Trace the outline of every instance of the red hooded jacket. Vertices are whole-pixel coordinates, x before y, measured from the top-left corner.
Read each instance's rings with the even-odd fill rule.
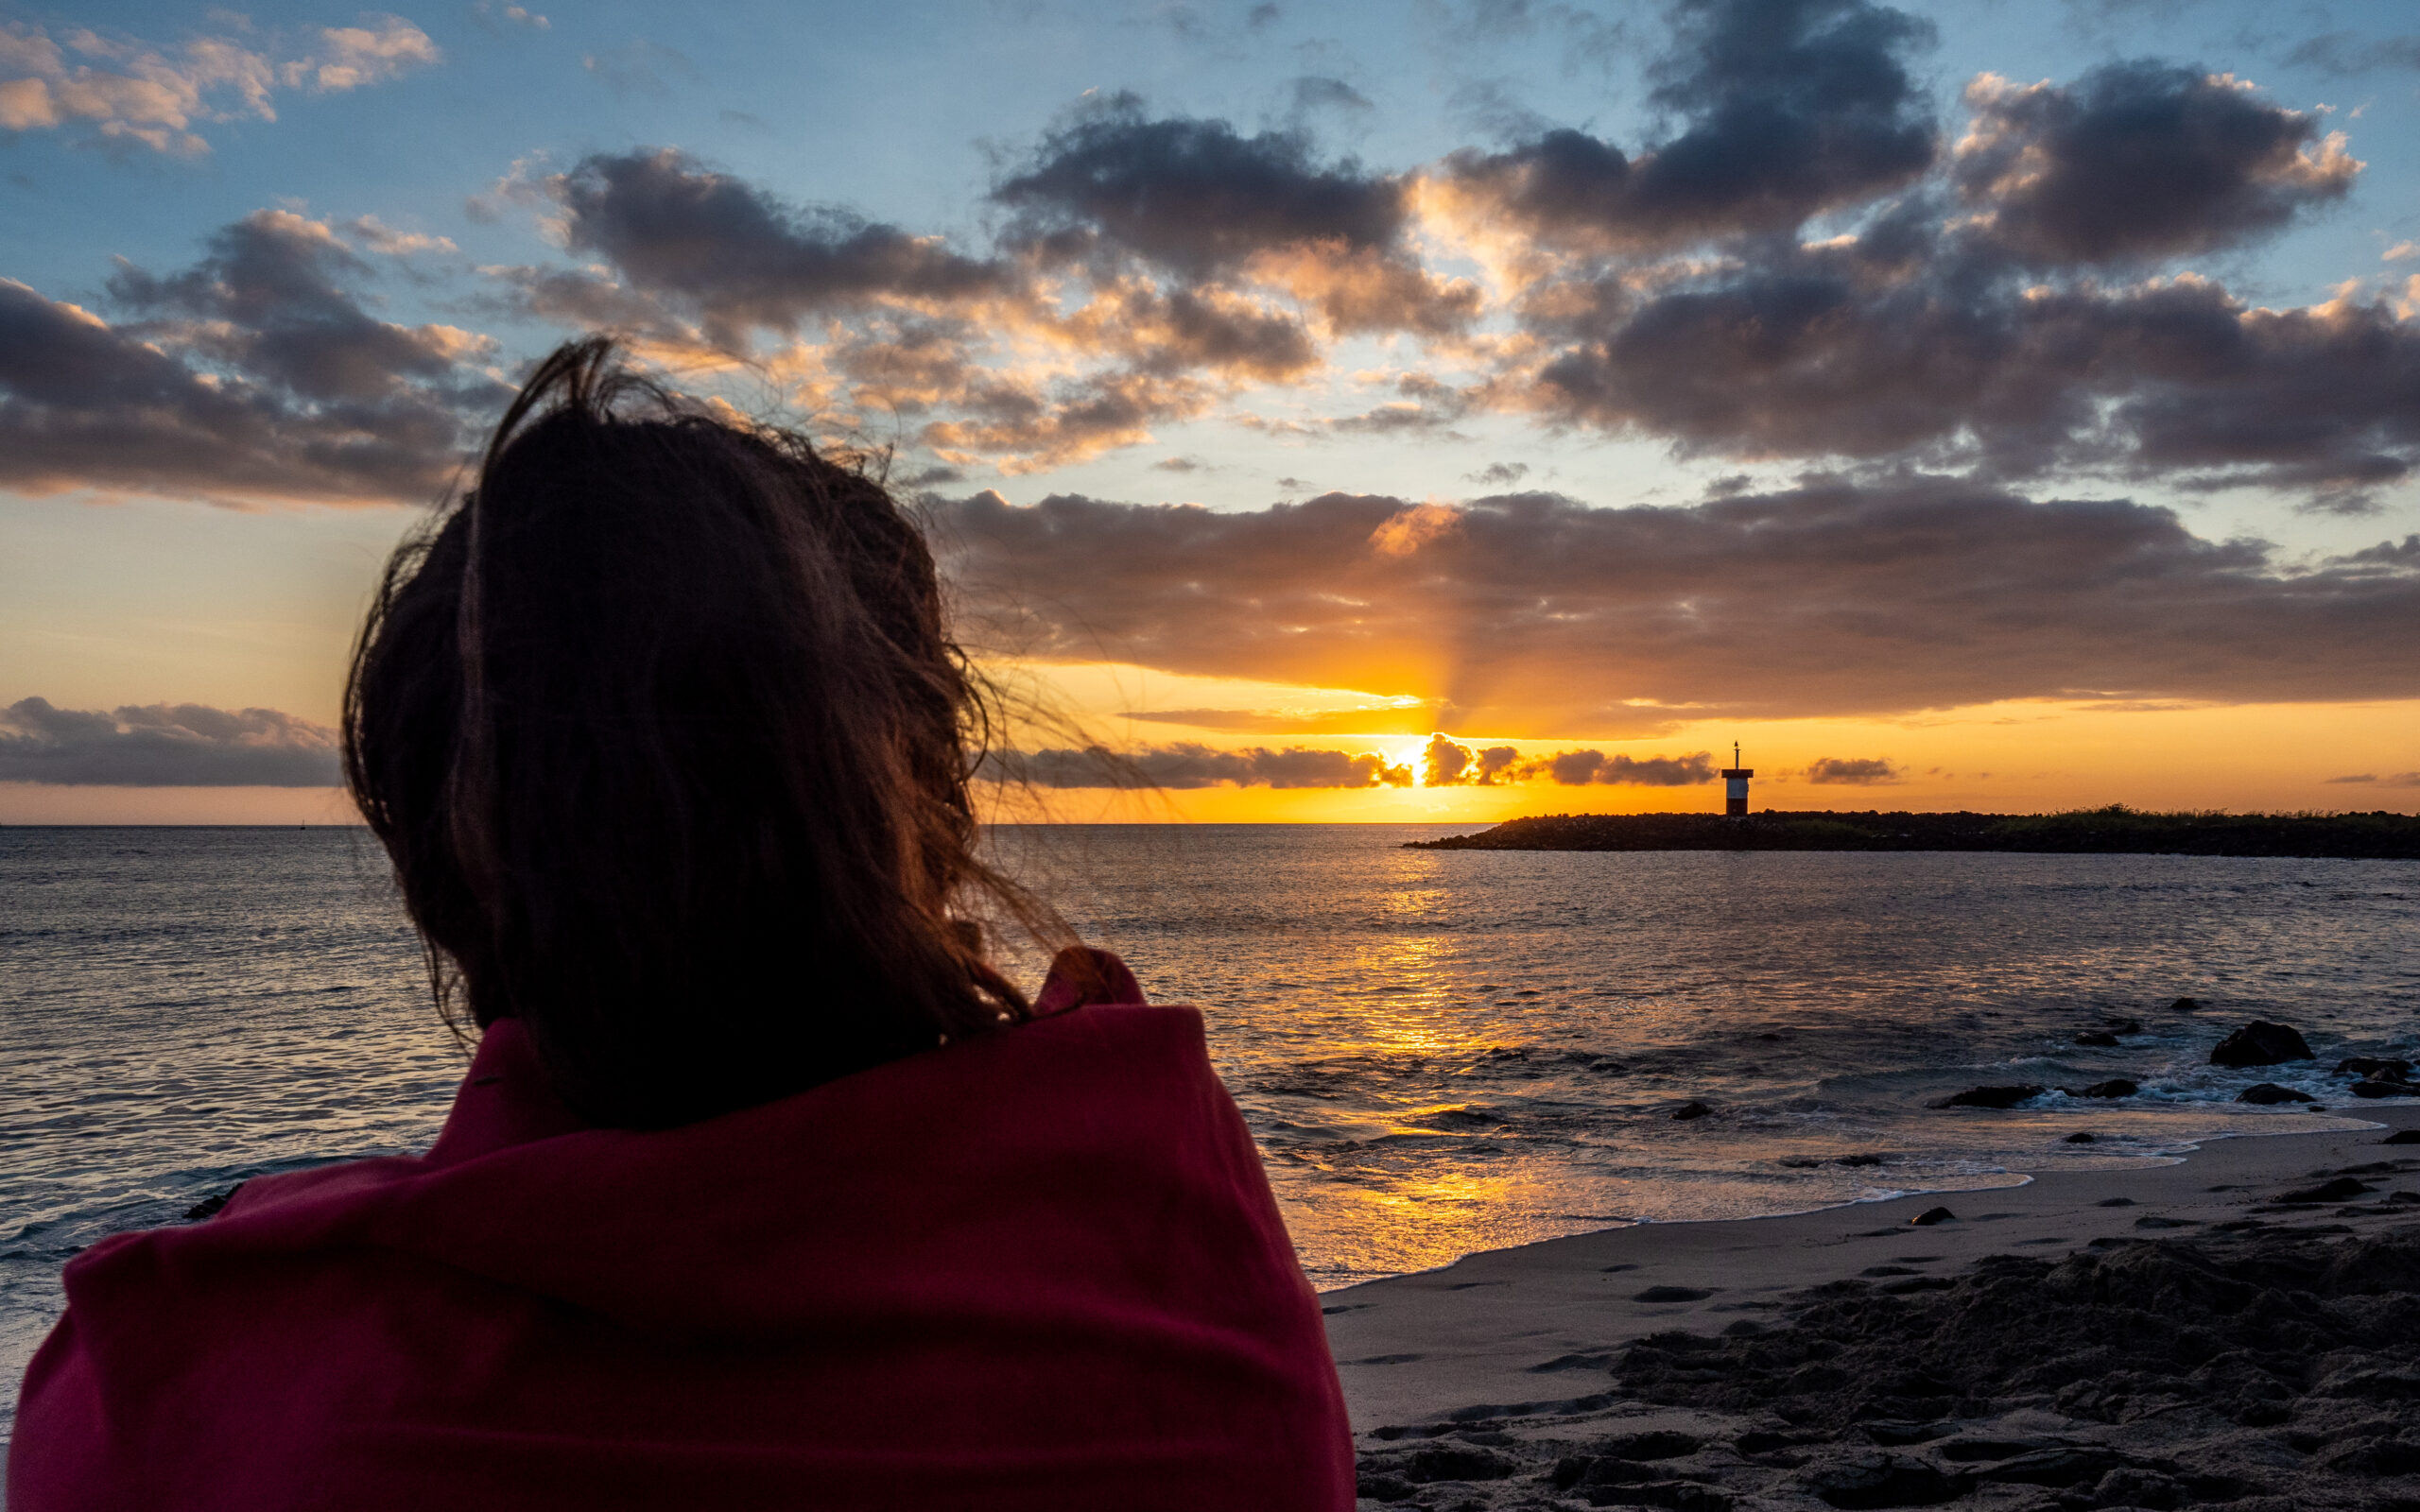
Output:
[[[789,1508],[1180,1509],[1332,1512],[1353,1505],[1352,1447],[1320,1319],[1242,1120],[1208,1063],[1197,1010],[1147,1005],[1111,957],[1131,1005],[1092,1005],[881,1066],[774,1103],[664,1132],[588,1128],[553,1099],[524,1031],[509,1019],[489,1029],[432,1150],[251,1181],[210,1222],[109,1238],[66,1266],[67,1313],[28,1368],[8,1475],[12,1512],[155,1508]],[[1074,996],[1055,981],[1046,1009]]]

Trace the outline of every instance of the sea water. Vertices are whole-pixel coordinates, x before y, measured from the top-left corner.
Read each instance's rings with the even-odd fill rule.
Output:
[[[2318,1126],[2361,1110],[2328,1070],[2342,1055],[2420,1052],[2420,863],[1946,853],[1561,853],[1407,850],[1402,844],[1474,826],[1171,826],[1007,828],[995,850],[1091,940],[1124,954],[1154,999],[1201,1005],[1215,1059],[1251,1125],[1308,1273],[1322,1287],[1443,1263],[1462,1254],[1612,1225],[1772,1214],[1914,1191],[2008,1185],[2034,1171],[2160,1159],[2212,1136]],[[371,839],[354,829],[2,829],[0,857],[0,1375],[12,1384],[60,1307],[60,1263],[107,1233],[179,1221],[187,1207],[251,1176],[428,1144],[467,1057],[430,1006],[424,963]],[[2298,1025],[2320,1058],[2251,1072],[2209,1067],[2209,1047],[2255,1016]],[[2050,1093],[2009,1111],[1928,1108],[1927,1102],[1977,1082],[2082,1086],[2123,1075],[2143,1091],[2116,1103]],[[2260,1079],[2309,1091],[2328,1112],[2236,1105],[2236,1092]],[[2072,1042],[2111,1019],[2141,1022],[2115,1049]]]

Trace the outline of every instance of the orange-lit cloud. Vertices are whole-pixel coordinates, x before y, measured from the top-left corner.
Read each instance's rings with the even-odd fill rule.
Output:
[[[1020,508],[993,494],[937,505],[952,568],[976,600],[1017,620],[1022,654],[1080,662],[1110,657],[1185,674],[1270,678],[1426,701],[1452,726],[1606,739],[1653,733],[1718,711],[1738,718],[1895,713],[2017,698],[2244,701],[2420,696],[2420,672],[2377,646],[2420,642],[2420,555],[2389,543],[2308,569],[2281,561],[2258,542],[2202,541],[2171,511],[2119,500],[2048,500],[1944,479],[1908,478],[1878,485],[1818,479],[1784,492],[1722,496],[1690,507],[1599,508],[1545,493],[1495,497],[1457,509],[1340,493],[1253,512],[1118,504],[1063,495]]]

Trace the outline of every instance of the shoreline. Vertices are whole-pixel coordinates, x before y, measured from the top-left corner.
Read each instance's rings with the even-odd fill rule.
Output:
[[[1678,1332],[1716,1340],[1745,1337],[1801,1316],[1819,1289],[1890,1308],[1963,1287],[2011,1256],[2048,1263],[2173,1247],[2135,1242],[2183,1239],[2193,1245],[2332,1241],[2420,1226],[2420,1145],[2380,1147],[2391,1134],[2420,1127],[2420,1106],[2362,1107],[2360,1126],[2226,1136],[2164,1164],[2033,1175],[2020,1185],[1906,1195],[1786,1215],[1620,1227],[1471,1255],[1438,1269],[1382,1279],[1320,1294],[1368,1482],[1387,1491],[1409,1444],[1506,1438],[1489,1452],[1518,1459],[1523,1446],[1564,1447],[1612,1427],[1680,1419],[1636,1384],[1643,1339]],[[1415,1504],[1460,1507],[1716,1503],[1665,1489],[1663,1502],[1562,1500],[1528,1473],[1473,1480],[1465,1502],[1414,1495]],[[1727,1458],[1728,1471],[1697,1482],[1730,1506],[1754,1481],[1779,1473],[1742,1452],[1736,1421],[1725,1451],[1707,1414],[1680,1411],[1709,1448],[1691,1466]],[[2331,1179],[2369,1187],[2365,1196],[2284,1206],[2273,1199]],[[1786,1495],[1758,1505],[1937,1504],[1896,1501],[1834,1502]],[[1920,1227],[1910,1220],[1945,1206],[1955,1218]],[[2362,1178],[2324,1175],[2363,1166],[2377,1168]]]

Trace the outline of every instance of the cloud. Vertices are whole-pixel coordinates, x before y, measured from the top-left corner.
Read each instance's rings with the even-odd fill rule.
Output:
[[[1015,627],[1018,645],[1042,659],[1118,660],[1177,672],[1258,678],[1433,700],[1440,722],[1539,734],[1651,735],[1684,718],[1890,713],[2021,698],[2293,701],[2420,696],[2420,671],[2376,647],[2420,643],[2420,570],[2384,559],[2294,570],[2257,541],[2198,539],[2173,511],[2120,499],[2032,499],[1956,479],[1914,476],[1881,483],[1815,477],[1779,491],[1734,494],[1688,507],[1593,507],[1552,494],[1502,495],[1452,509],[1453,524],[1407,551],[1380,549],[1387,525],[1425,507],[1392,497],[1334,493],[1253,511],[1120,503],[1060,494],[1020,508],[993,494],[934,502],[948,567],[970,603]]]
[[[2070,87],[1979,78],[1968,93],[1971,125],[1945,164],[1914,150],[1924,109],[1897,59],[1922,34],[1864,5],[1707,0],[1682,7],[1684,38],[1766,29],[1718,66],[1686,47],[1665,66],[1668,97],[1711,112],[1656,155],[1635,159],[1581,133],[1552,132],[1492,158],[1457,153],[1427,179],[1426,207],[1505,268],[1518,322],[1531,340],[1478,392],[1492,407],[1531,410],[1549,421],[1669,442],[1684,455],[1893,461],[2010,479],[2055,473],[2164,479],[2198,489],[2261,486],[2303,493],[2313,508],[2360,513],[2420,459],[2420,414],[2410,403],[2420,343],[2409,304],[2350,286],[2306,309],[2258,307],[2189,272],[2112,284],[2098,270],[2238,246],[2342,198],[2360,168],[2342,138],[2234,78],[2146,60],[2100,69]],[[1837,105],[1850,113],[1845,163],[1897,163],[1872,174],[1776,156],[1687,215],[1645,204],[1642,176],[1727,111],[1724,80],[1754,77],[1753,60],[1814,46],[1826,63],[1772,98],[1815,115]],[[1862,208],[1854,231],[1814,243],[1771,234],[1692,254],[1686,241],[1790,226],[1816,208]],[[1769,168],[1792,188],[1749,192]],[[1806,131],[1805,153],[1833,139]],[[1873,145],[1904,140],[1904,159]]]
[[[855,308],[877,299],[947,300],[998,289],[1004,274],[996,265],[958,255],[939,243],[831,206],[793,206],[671,147],[586,157],[568,172],[544,179],[536,190],[559,209],[565,246],[608,258],[633,288],[700,319],[713,341],[738,350],[753,327],[790,333],[812,313]]]
[[[527,159],[472,205],[478,216],[522,206],[568,256],[491,268],[471,308],[628,335],[645,357],[763,383],[836,427],[895,437],[908,465],[1026,474],[1157,441],[1167,425],[1211,419],[1290,438],[1453,442],[1503,420],[1667,445],[1678,456],[1851,470],[1872,478],[1962,473],[1978,488],[2270,490],[2338,517],[2377,512],[2420,463],[2420,282],[2389,289],[2372,273],[2307,306],[2266,307],[2177,260],[2246,245],[2341,203],[2360,168],[2343,139],[2233,77],[2144,60],[2027,86],[1985,75],[1965,94],[1966,129],[1950,149],[1913,69],[1930,26],[1873,0],[1668,0],[1671,46],[1647,69],[1666,129],[1633,146],[1550,129],[1402,172],[1335,155],[1303,129],[1248,129],[1217,118],[1155,114],[1123,93],[1086,105],[994,165],[989,232],[956,240],[783,195],[668,146],[589,154],[563,170]],[[189,375],[198,387],[153,404],[59,398],[71,380],[29,361],[0,393],[28,449],[0,467],[64,488],[89,454],[104,487],[157,471],[66,444],[79,435],[167,430],[178,410],[212,409],[278,438],[321,427],[302,452],[335,496],[374,495],[361,471],[434,477],[493,352],[480,336],[378,320],[363,256],[446,252],[449,241],[363,217],[338,230],[295,217],[279,256],[316,266],[317,293],[281,274],[274,316],[248,317],[232,297],[247,262],[226,247],[185,275],[121,271],[103,329],[170,362],[121,394]],[[268,52],[262,90],[351,87],[418,64],[406,23],[368,23]],[[1469,13],[1475,35],[1581,25],[1574,9],[1525,0]],[[18,26],[0,51],[46,78],[71,67],[64,44]],[[330,411],[338,364],[379,398],[385,415]],[[1383,369],[1340,374],[1336,355],[1358,335],[1381,336]],[[243,471],[199,447],[194,490]],[[66,341],[82,311],[44,303],[47,339]],[[1296,389],[1280,420],[1244,399],[1270,387]],[[1526,476],[1497,462],[1469,481],[1509,490]],[[255,97],[232,81],[209,97],[231,109]],[[1313,74],[1305,96],[1338,97]]]
[[[1016,233],[1024,242],[1064,253],[1079,252],[1096,239],[1182,273],[1199,276],[1235,267],[1255,252],[1305,244],[1332,243],[1347,249],[1379,249],[1392,244],[1407,219],[1403,184],[1365,173],[1353,162],[1321,164],[1300,133],[1265,131],[1247,138],[1225,121],[1182,117],[1149,119],[1138,97],[1120,93],[1089,106],[1046,136],[1028,163],[994,184],[991,198],[1020,216]]]
[[[2308,67],[2338,77],[2363,75],[2381,69],[2420,69],[2420,35],[2407,34],[2384,37],[2367,37],[2355,32],[2341,30],[2312,36],[2296,45],[2284,60],[2289,67]]]
[[[703,79],[694,61],[677,48],[643,38],[635,38],[607,52],[583,54],[579,64],[584,71],[600,79],[616,94],[665,98],[672,90],[667,75],[694,84]]]
[[[1885,758],[1826,758],[1816,759],[1805,770],[1806,779],[1813,784],[1876,785],[1898,782],[1904,776],[1903,771]]]
[[[458,253],[458,248],[450,238],[441,235],[401,231],[385,225],[375,215],[363,215],[347,223],[346,229],[371,251],[385,255],[401,257],[422,252]]]
[[[484,23],[493,20],[539,31],[550,30],[551,23],[547,16],[516,4],[496,5],[495,0],[475,0],[473,13]]]
[[[1383,521],[1370,536],[1371,550],[1384,557],[1409,557],[1425,546],[1454,534],[1460,527],[1463,516],[1452,507],[1433,503],[1402,508]]]
[[[1685,452],[1763,457],[1890,458],[1979,468],[1986,478],[2077,470],[2216,487],[2258,485],[2327,493],[2402,478],[2420,457],[2420,410],[2408,400],[2420,381],[2420,328],[2386,300],[2346,292],[2316,307],[2278,309],[2256,306],[2192,274],[2124,284],[2028,283],[1976,242],[1886,216],[1855,239],[1776,251],[1761,260],[1558,322],[1567,343],[1539,367],[1529,403],[1571,423],[1668,438]]]
[[[1190,790],[1223,785],[1282,788],[1363,788],[1411,783],[1410,767],[1389,765],[1381,754],[1297,747],[1218,750],[1197,743],[1179,743],[1130,752],[1114,752],[1104,747],[1009,752],[987,758],[988,775],[1044,787],[1073,788],[1150,786]]]
[[[1824,209],[1861,202],[1918,178],[1935,160],[1938,133],[1900,56],[1932,38],[1931,25],[1899,10],[1854,0],[1677,0],[1669,9],[1676,47],[1655,65],[1653,102],[1686,123],[1679,135],[1636,154],[1578,130],[1555,129],[1497,154],[1460,151],[1447,159],[1437,183],[1461,219],[1512,220],[1544,240],[1598,249],[1664,247],[1696,239],[1788,229]]]
[[[2382,777],[2369,773],[2335,777],[2325,780],[2325,785],[2353,784],[2370,784],[2396,788],[2420,788],[2420,771],[2410,771]]]
[[[226,34],[199,36],[168,48],[74,26],[54,37],[43,27],[19,22],[0,24],[0,131],[82,129],[109,146],[137,146],[168,154],[193,156],[209,150],[195,126],[244,119],[276,120],[273,96],[280,89],[335,94],[381,82],[441,60],[441,52],[424,32],[400,16],[368,15],[355,26],[316,28],[261,50]]]
[[[1305,75],[1292,79],[1288,87],[1294,114],[1305,114],[1322,110],[1332,110],[1354,114],[1368,113],[1375,109],[1373,102],[1343,80],[1329,77]]]
[[[2098,67],[2074,85],[2017,85],[1987,73],[1965,92],[1975,118],[1958,146],[1954,173],[1962,199],[1985,218],[1995,241],[2037,266],[2159,257],[2213,250],[2286,226],[2300,211],[2343,198],[2362,165],[2347,154],[2343,133],[2321,134],[2316,115],[2276,107],[2236,79],[2144,60]]]
[[[1478,472],[1465,474],[1466,480],[1489,487],[1512,488],[1526,477],[1530,470],[1528,464],[1499,461],[1489,464]]]
[[[333,786],[340,782],[337,731],[289,714],[265,708],[226,711],[195,704],[120,707],[112,712],[60,710],[40,697],[27,697],[0,710],[0,782],[118,786]]]
[[[1544,758],[1543,767],[1555,782],[1567,785],[1596,783],[1667,786],[1697,785],[1714,781],[1715,770],[1710,753],[1700,752],[1681,757],[1654,757],[1640,759],[1618,753],[1609,757],[1595,749],[1581,749]]]
[[[51,301],[25,284],[0,279],[0,484],[32,493],[84,487],[236,499],[431,500],[441,491],[475,434],[499,412],[510,391],[480,369],[493,343],[449,326],[398,326],[372,317],[347,286],[369,270],[330,227],[284,211],[260,211],[219,231],[195,266],[161,277],[127,264],[109,281],[113,299],[132,318],[117,326],[77,305]]]
[[[1128,712],[1121,718],[1183,725],[1200,729],[1299,735],[1321,733],[1362,735],[1412,735],[1432,728],[1439,709],[1433,704],[1412,701],[1368,708],[1320,711],[1284,710],[1184,709]]]
[[[1695,785],[1714,781],[1711,753],[1700,752],[1685,756],[1635,758],[1619,752],[1610,757],[1593,747],[1530,758],[1510,744],[1475,749],[1441,733],[1433,735],[1422,754],[1421,782],[1424,786],[1475,785],[1493,786],[1547,779],[1564,786],[1594,783],[1658,786]]]

